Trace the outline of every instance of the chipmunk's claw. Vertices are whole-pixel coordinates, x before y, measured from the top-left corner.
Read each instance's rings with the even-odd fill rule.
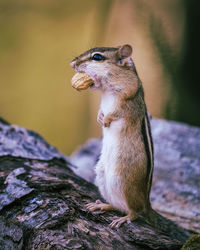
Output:
[[[131,222],[131,220],[136,219],[134,218],[138,217],[131,214],[126,215],[128,216],[120,217],[114,217],[112,218],[113,220],[110,224],[109,226],[113,229],[113,228],[117,228],[116,229],[120,227],[120,226],[126,222],[126,223],[130,224]]]
[[[103,121],[104,119],[104,115],[102,111],[100,111],[97,117],[97,121],[102,127],[104,125]]]
[[[87,204],[86,207],[90,212],[92,212],[96,210],[106,211],[110,210],[114,210],[113,209],[112,205],[104,203],[99,200],[96,200],[96,202]]]

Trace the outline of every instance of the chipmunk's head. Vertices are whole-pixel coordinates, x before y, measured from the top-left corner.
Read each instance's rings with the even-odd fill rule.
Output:
[[[76,71],[80,72],[84,72],[90,75],[93,80],[94,80],[94,84],[96,88],[101,88],[104,83],[109,81],[109,77],[115,73],[119,72],[119,69],[129,70],[133,70],[134,66],[133,62],[131,58],[132,52],[132,47],[129,45],[125,45],[114,48],[110,47],[99,47],[91,49],[82,54],[74,59],[70,64]]]

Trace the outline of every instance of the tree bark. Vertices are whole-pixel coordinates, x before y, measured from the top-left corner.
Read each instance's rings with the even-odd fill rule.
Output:
[[[109,226],[112,216],[121,215],[121,212],[88,212],[84,205],[97,199],[102,199],[99,194],[97,187],[93,184],[76,175],[73,171],[78,171],[79,166],[75,167],[68,158],[47,143],[43,138],[33,131],[26,130],[17,126],[8,124],[4,121],[0,119],[0,249],[70,249],[180,249],[189,236],[195,233],[194,232],[184,229],[173,222],[161,216],[157,215],[157,222],[154,226],[148,223],[141,216],[130,224],[125,224],[118,229],[113,230]],[[90,156],[91,161],[95,162],[96,158],[99,153],[100,145],[100,141],[97,141],[97,149],[93,151],[89,150],[84,152]],[[165,187],[160,187],[160,190],[152,188],[156,198],[157,192],[162,193]],[[169,185],[173,184],[173,180],[167,179]],[[83,163],[83,158],[78,157]]]

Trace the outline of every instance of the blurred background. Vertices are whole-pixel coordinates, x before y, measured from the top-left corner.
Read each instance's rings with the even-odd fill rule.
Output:
[[[82,144],[90,137],[101,135],[101,130],[96,121],[96,117],[100,98],[100,93],[89,90],[78,92],[71,87],[71,78],[74,73],[69,64],[73,58],[88,49],[98,46],[118,46],[129,42],[134,48],[133,57],[140,77],[143,83],[145,91],[145,97],[149,112],[156,117],[180,121],[199,126],[200,122],[199,73],[200,46],[199,29],[200,1],[190,0],[75,0],[0,0],[0,116],[10,122],[39,132],[47,141],[55,146],[64,153],[69,155],[78,145]]]

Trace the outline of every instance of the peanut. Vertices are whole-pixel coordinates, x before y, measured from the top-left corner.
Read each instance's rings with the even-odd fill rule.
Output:
[[[72,81],[72,85],[75,89],[80,90],[84,90],[88,88],[89,86],[93,84],[93,81],[89,75],[85,73],[77,73],[73,76]]]

